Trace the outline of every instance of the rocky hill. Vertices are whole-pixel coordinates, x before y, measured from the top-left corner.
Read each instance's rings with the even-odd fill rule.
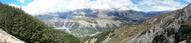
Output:
[[[103,32],[97,35],[87,38],[86,42],[84,43],[176,43],[184,41],[188,43],[190,43],[191,42],[190,38],[191,40],[191,33],[190,24],[191,20],[190,22],[191,9],[191,5],[186,6],[185,8],[174,11],[171,12],[157,17],[153,17],[146,21],[142,24],[137,25],[127,26],[121,27],[121,28],[114,31]]]
[[[2,34],[0,34],[0,37],[2,36],[2,38],[0,38],[0,40],[1,42],[0,43],[9,43],[9,42],[15,41],[15,43],[20,43],[21,41],[17,40],[16,38],[20,39],[20,40],[23,40],[24,42],[26,42],[26,43],[81,43],[79,39],[69,34],[62,31],[56,30],[55,29],[52,29],[45,25],[44,25],[45,24],[40,21],[32,16],[26,13],[25,12],[18,8],[16,8],[0,3],[0,29],[4,30],[4,31],[0,31],[0,33],[2,32]],[[3,33],[5,31],[6,32],[9,34]],[[7,38],[7,40],[4,40],[4,38]],[[14,35],[16,38],[13,37]],[[3,39],[4,41],[2,41]],[[10,34],[10,35],[7,35]],[[11,35],[13,35],[11,36]],[[11,38],[13,38],[11,39]],[[9,36],[10,36],[10,37]],[[11,40],[11,41],[10,40]],[[7,42],[8,41],[8,42]],[[18,41],[18,42],[17,42]]]

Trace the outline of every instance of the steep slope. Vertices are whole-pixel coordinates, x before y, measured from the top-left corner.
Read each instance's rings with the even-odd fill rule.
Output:
[[[175,38],[176,38],[176,42],[185,42],[190,43],[191,41],[191,17],[189,17],[187,21],[184,22],[186,23],[183,23],[178,31],[175,35],[176,35]]]
[[[87,39],[86,43],[176,43],[181,41],[176,39],[180,37],[181,36],[177,37],[178,35],[181,31],[180,31],[183,24],[187,22],[184,21],[188,21],[187,20],[191,14],[191,5],[186,6],[185,8],[171,12],[164,15],[162,15],[158,17],[153,17],[149,20],[148,20],[144,23],[139,25],[135,25],[127,27],[128,26],[122,27],[120,27],[122,28],[114,31],[115,32],[110,32],[105,35],[104,35],[100,37],[91,37]],[[187,38],[191,36],[190,35],[190,33],[185,34],[188,35]],[[101,35],[97,35],[95,36],[99,36]],[[102,38],[101,40],[99,39]]]
[[[27,43],[80,43],[80,41],[76,38],[73,36],[62,31],[51,29],[45,25],[37,19],[27,14],[21,10],[17,8],[11,7],[0,3],[0,29],[2,29],[8,33],[16,37],[17,38],[22,40],[26,42]]]

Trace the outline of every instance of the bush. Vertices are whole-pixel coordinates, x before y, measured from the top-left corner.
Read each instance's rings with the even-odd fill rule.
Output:
[[[64,31],[60,31],[52,29],[51,29],[45,25],[37,19],[27,14],[21,10],[19,9],[15,9],[17,8],[12,7],[2,4],[0,4],[0,28],[4,30],[8,33],[28,43],[80,43],[80,41],[78,39],[71,35],[63,32]]]

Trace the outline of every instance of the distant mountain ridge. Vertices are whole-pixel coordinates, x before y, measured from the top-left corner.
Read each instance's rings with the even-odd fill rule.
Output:
[[[108,31],[113,30],[119,27],[126,25],[140,24],[141,23],[147,19],[151,18],[149,17],[157,16],[161,14],[163,14],[169,12],[169,11],[148,12],[144,12],[131,10],[102,10],[86,9],[79,9],[77,10],[65,12],[52,13],[48,13],[46,14],[35,16],[49,26],[55,28],[55,29],[59,29],[64,30],[78,37],[82,37],[92,35],[90,34],[94,34],[98,32]]]

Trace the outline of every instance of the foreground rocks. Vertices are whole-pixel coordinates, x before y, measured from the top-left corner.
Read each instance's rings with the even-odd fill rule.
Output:
[[[7,33],[1,29],[0,30],[0,43],[25,43],[25,42],[20,40],[13,36]]]

